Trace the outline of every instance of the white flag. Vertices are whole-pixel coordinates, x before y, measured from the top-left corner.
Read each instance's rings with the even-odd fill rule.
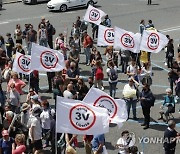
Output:
[[[41,46],[37,44],[34,43],[32,44],[31,53],[32,60],[31,65],[31,69],[36,70],[48,72],[55,72],[63,70],[65,66],[64,57],[62,53],[60,53],[60,51],[55,50],[45,47]]]
[[[94,7],[90,5],[89,6],[84,17],[84,21],[89,21],[87,22],[93,23],[97,25],[100,25],[101,21],[101,18],[107,14],[105,13],[101,10]]]
[[[106,27],[102,25],[99,25],[98,36],[97,45],[100,46],[113,46],[114,42],[114,29],[112,28]]]
[[[91,105],[103,108],[106,108],[108,111],[110,119],[110,123],[115,123],[119,125],[120,126],[123,124],[121,123],[126,121],[128,117],[126,105],[125,101],[121,99],[114,99],[106,93],[96,88],[91,88],[88,93],[83,100],[86,104],[91,104]]]
[[[56,117],[56,131],[60,133],[82,134],[93,135],[101,134],[109,132],[109,119],[107,110],[105,109],[98,108],[82,102],[78,100],[68,99],[61,97],[57,97],[57,101],[56,112],[57,110]]]
[[[32,72],[31,67],[31,56],[27,55],[24,55],[18,52],[16,52],[16,54],[13,64],[13,68],[11,69],[15,72],[26,74],[30,74]]]
[[[119,49],[128,50],[134,53],[138,53],[140,52],[139,48],[141,39],[141,34],[137,33],[135,34],[131,32],[125,30],[117,27],[114,27],[115,38],[114,39],[114,47],[115,49]]]
[[[167,45],[168,41],[167,37],[165,35],[155,31],[150,31],[144,30],[143,32],[142,39],[140,47],[140,51],[141,50],[148,52],[157,53],[161,51],[163,47],[164,48]]]

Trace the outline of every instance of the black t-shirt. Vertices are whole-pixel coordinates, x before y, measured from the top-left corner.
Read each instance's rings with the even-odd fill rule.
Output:
[[[75,78],[78,74],[79,76],[79,71],[80,70],[76,69],[73,71],[70,69],[68,69],[67,72],[68,77],[73,78]]]
[[[176,141],[172,142],[172,139],[176,137],[177,136],[177,132],[178,131],[174,130],[171,131],[167,128],[164,133],[164,145],[163,145],[165,149],[169,150],[175,148],[176,146]]]

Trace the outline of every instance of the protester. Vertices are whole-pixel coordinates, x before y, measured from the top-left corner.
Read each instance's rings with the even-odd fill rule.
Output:
[[[10,90],[10,86],[13,82],[15,84],[15,88],[20,95],[24,94],[23,93],[22,89],[27,85],[22,81],[23,80],[18,79],[18,74],[14,72],[12,72],[12,78],[9,80],[7,88],[7,92],[11,91]]]
[[[110,96],[114,98],[115,98],[116,92],[116,86],[118,81],[118,77],[117,68],[112,61],[109,61],[107,70],[106,71],[109,78],[108,81],[109,79],[109,84]]]
[[[17,134],[15,138],[15,143],[12,144],[12,154],[21,154],[25,152],[26,151],[25,140],[25,135],[23,134]]]
[[[132,138],[131,136],[130,138],[129,132],[130,131],[126,130],[122,132],[121,135],[121,136],[118,140],[115,146],[118,150],[119,148],[119,150],[118,154],[129,154],[130,150],[130,146],[131,148],[133,146],[135,142]]]
[[[12,145],[14,142],[13,138],[8,136],[10,135],[9,134],[7,130],[3,130],[2,133],[2,137],[4,137],[0,139],[0,148],[1,154],[12,154]]]
[[[136,120],[137,120],[136,112],[137,96],[137,89],[139,85],[137,81],[134,81],[136,80],[132,77],[131,77],[128,79],[129,83],[124,86],[122,94],[123,94],[123,97],[126,102],[128,115],[128,119],[129,119],[130,111],[131,105],[132,107],[133,115],[133,119]]]
[[[92,141],[91,140],[93,154],[101,154],[103,151],[103,147],[105,143],[105,138],[104,134],[100,134],[98,135],[94,135]]]
[[[46,136],[49,131],[50,133],[51,124],[51,120],[53,119],[55,112],[54,110],[50,108],[49,102],[46,100],[42,102],[41,105],[42,109],[43,109],[41,114],[40,115],[41,122],[43,135]],[[47,137],[45,143],[43,146],[43,148],[45,148],[49,146],[49,140]]]
[[[16,43],[22,44],[22,32],[20,24],[17,24],[16,27],[14,34],[14,37],[16,41]]]
[[[41,141],[42,135],[42,129],[40,119],[40,115],[42,111],[41,110],[39,107],[35,107],[32,111],[32,117],[30,118],[29,129],[29,137],[31,141],[31,143],[33,146],[33,150],[34,154],[38,154],[42,149],[42,139]]]
[[[83,34],[83,38],[84,38],[83,42],[84,52],[86,56],[86,65],[89,66],[90,64],[90,48],[92,48],[93,44],[93,40],[92,39],[87,33],[87,31],[84,31]]]
[[[140,34],[142,35],[144,30],[146,29],[145,22],[145,20],[143,18],[140,22],[139,29]]]
[[[166,88],[166,93],[167,95],[165,96],[163,104],[160,108],[163,109],[159,112],[160,114],[160,118],[157,120],[161,120],[161,119],[167,122],[168,122],[168,117],[170,112],[171,113],[175,112],[175,99],[173,95],[172,96],[172,91],[169,87],[167,90]],[[164,114],[166,119],[163,119],[163,114]]]
[[[29,31],[27,33],[27,39],[26,37],[27,41],[27,45],[28,55],[31,55],[31,51],[32,43],[37,43],[37,31],[33,29],[33,25],[29,25]]]
[[[48,46],[48,41],[47,43],[48,39],[47,30],[46,30],[44,25],[42,24],[41,23],[40,28],[38,32],[39,38],[39,45],[46,47]]]
[[[165,130],[164,135],[164,142],[163,146],[165,151],[165,154],[175,154],[176,146],[176,142],[178,138],[179,140],[180,136],[180,135],[175,129],[176,124],[175,121],[171,120],[169,121],[168,122],[168,128]]]
[[[9,58],[12,58],[12,53],[14,45],[15,45],[10,33],[7,33],[6,36],[7,36],[7,40],[5,44],[6,45],[7,55]]]
[[[153,94],[150,89],[150,85],[148,83],[144,83],[142,91],[140,94],[140,98],[139,99],[141,104],[144,117],[144,123],[140,125],[142,126],[146,126],[142,129],[147,129],[149,128],[150,118],[150,110],[153,105],[154,107],[155,98]]]
[[[168,68],[171,68],[173,64],[174,50],[173,39],[170,39],[167,46],[167,54],[166,52],[167,64]]]
[[[95,87],[100,89],[103,90],[104,90],[103,83],[103,81],[102,81],[104,77],[103,70],[103,69],[100,62],[99,61],[95,63],[97,64],[94,66],[96,66],[95,71],[95,79],[94,83]]]
[[[86,153],[87,154],[91,154],[92,152],[91,142],[93,138],[93,135],[84,135],[83,137],[83,141]]]
[[[46,20],[45,23],[45,25],[47,32],[48,39],[47,37],[49,47],[52,49],[53,49],[53,35],[55,35],[56,31],[52,24],[48,21],[50,20]]]

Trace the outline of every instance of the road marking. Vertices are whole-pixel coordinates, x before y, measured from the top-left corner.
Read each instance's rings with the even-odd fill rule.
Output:
[[[7,21],[3,22],[0,22],[0,25],[4,24],[8,24],[10,22],[5,22]]]
[[[151,64],[155,66],[164,70],[164,71],[169,72],[169,70],[163,67],[162,67],[159,65],[155,63],[151,62]]]
[[[180,26],[175,26],[177,27],[172,27],[160,30],[160,32],[162,32],[166,33],[167,32],[180,30]]]

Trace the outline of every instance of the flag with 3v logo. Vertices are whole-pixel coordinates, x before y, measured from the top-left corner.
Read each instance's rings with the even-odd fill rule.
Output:
[[[34,43],[33,42],[31,51],[32,55],[30,56],[34,57],[32,59],[31,69],[34,70],[49,72],[54,72],[63,70],[65,66],[64,57],[62,53],[56,50],[51,49],[46,47],[41,46],[37,44]]]
[[[131,32],[125,30],[118,27],[114,27],[115,36],[114,41],[114,48],[118,50],[118,49],[127,50],[128,50],[134,53],[139,53],[139,51],[140,53],[139,48],[141,37],[142,36],[138,33],[135,34]]]
[[[11,69],[15,72],[26,74],[30,74],[32,72],[31,67],[31,56],[27,55],[24,55],[18,52],[16,54],[15,60],[14,58],[13,69]]]
[[[161,51],[163,47],[164,48],[167,45],[168,41],[167,37],[165,35],[155,31],[153,31],[146,30],[143,32],[142,39],[140,47],[140,50],[146,51],[148,52],[157,53]]]
[[[100,25],[101,21],[101,18],[105,16],[107,14],[105,13],[101,10],[94,7],[90,5],[89,6],[84,17],[84,21],[89,21],[87,22],[93,23],[97,25]]]
[[[85,103],[78,100],[74,100],[68,99],[61,97],[57,97],[57,103],[56,110],[57,108],[56,119],[56,128],[57,132],[62,133],[82,134],[93,135],[99,134],[106,133],[109,131],[109,118],[108,113],[106,109],[98,108],[91,105],[85,104]]]

